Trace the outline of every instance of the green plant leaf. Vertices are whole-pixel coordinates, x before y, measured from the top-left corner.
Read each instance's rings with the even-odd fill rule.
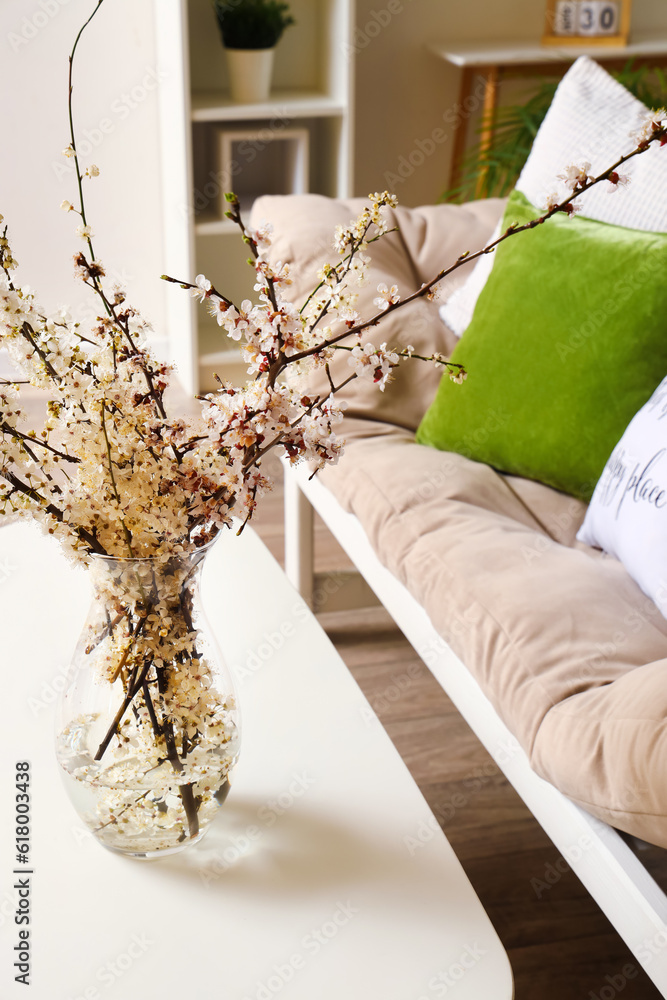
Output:
[[[273,48],[281,37],[285,29],[296,22],[289,12],[289,4],[280,0],[212,0],[220,31],[223,44],[226,48],[241,49],[260,49]]]
[[[440,201],[462,202],[478,197],[504,196],[512,190],[528,157],[534,139],[552,101],[558,84],[558,80],[545,80],[525,102],[498,108],[490,146],[484,150],[478,141],[466,154],[462,163],[460,182],[442,193]],[[644,104],[653,109],[664,106],[667,99],[667,79],[664,71],[657,67],[635,67],[631,61],[621,70],[611,74]]]

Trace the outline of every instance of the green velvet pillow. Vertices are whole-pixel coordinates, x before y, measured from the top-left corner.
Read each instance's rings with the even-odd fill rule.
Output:
[[[416,433],[418,442],[465,455],[504,471],[543,482],[588,501],[611,452],[629,422],[667,373],[667,234],[638,231],[559,214],[542,225],[507,239],[497,250],[493,270],[477,302],[473,318],[451,358],[465,365],[469,376],[462,385],[454,384],[446,374]],[[541,213],[516,191],[510,197],[502,226],[527,222]],[[608,197],[623,197],[622,191]]]

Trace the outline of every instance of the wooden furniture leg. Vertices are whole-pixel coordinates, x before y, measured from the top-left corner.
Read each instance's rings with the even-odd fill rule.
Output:
[[[314,573],[314,509],[303,490],[298,486],[299,480],[293,469],[285,462],[284,472],[285,573],[291,583],[299,592],[313,613],[346,611],[377,606],[380,602],[374,592],[355,568],[330,571],[325,573]]]
[[[472,86],[474,77],[474,70],[465,66],[462,71],[457,109],[458,113],[457,122],[455,126],[450,183],[450,188],[455,188],[460,182],[462,165],[466,148],[467,124],[471,109]]]
[[[484,93],[480,140],[480,154],[482,155],[487,152],[492,143],[494,125],[497,106],[499,78],[499,68],[495,66],[488,66],[482,72],[484,83]],[[486,168],[482,168],[478,176],[476,190],[476,197],[483,197],[483,188],[487,172]]]

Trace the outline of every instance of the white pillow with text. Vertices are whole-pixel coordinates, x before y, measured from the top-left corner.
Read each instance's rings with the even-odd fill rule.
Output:
[[[629,574],[647,595],[652,598],[663,615],[667,618],[667,378],[665,378],[649,400],[633,418],[608,460],[597,484],[584,521],[577,535],[578,540],[614,555],[620,560]]]

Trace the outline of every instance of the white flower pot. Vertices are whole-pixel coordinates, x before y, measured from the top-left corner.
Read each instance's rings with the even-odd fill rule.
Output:
[[[275,49],[234,49],[226,48],[231,98],[238,103],[261,103],[268,100],[270,92],[274,53]]]

